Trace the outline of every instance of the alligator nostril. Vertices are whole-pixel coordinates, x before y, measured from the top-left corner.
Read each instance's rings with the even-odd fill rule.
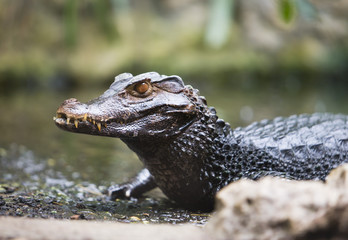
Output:
[[[80,102],[75,98],[71,98],[66,100],[62,103],[64,104],[77,103]]]

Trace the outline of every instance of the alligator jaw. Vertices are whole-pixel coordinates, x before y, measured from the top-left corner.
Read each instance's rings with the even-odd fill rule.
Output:
[[[63,112],[58,110],[56,116],[52,117],[58,127],[64,130],[72,132],[89,134],[94,135],[108,136],[115,137],[119,137],[120,133],[122,136],[122,131],[116,131],[125,127],[125,125],[132,122],[129,118],[127,121],[125,117],[124,119],[118,118],[112,118],[104,119],[99,116],[95,116],[89,113],[79,114],[74,114],[67,111]]]
[[[104,135],[102,134],[108,126],[108,119],[104,119],[96,115],[89,114],[89,106],[86,104],[80,102],[76,99],[72,98],[67,100],[66,100],[61,104],[56,113],[56,115],[53,119],[58,127],[64,130],[80,133],[86,133],[98,135]]]
[[[91,117],[86,113],[82,116],[78,116],[68,115],[64,113],[57,113],[55,117],[53,117],[53,119],[58,127],[62,128],[62,129],[70,131],[78,132],[79,127],[81,130],[85,128],[90,128],[88,129],[94,128],[100,132],[102,132],[102,128],[103,129],[107,128],[108,122],[109,121],[102,120],[104,121],[96,120]]]
[[[58,127],[64,130],[72,132],[99,135],[111,136],[116,137],[114,130],[112,133],[110,128],[116,129],[124,127],[129,121],[112,118],[113,119],[99,119],[93,117],[87,113],[78,116],[74,115],[70,115],[65,113],[61,113],[57,112],[55,117],[53,119]]]
[[[56,115],[53,119],[58,127],[64,130],[71,132],[113,137],[124,138],[131,138],[145,136],[149,137],[163,135],[168,136],[177,134],[189,125],[194,117],[192,111],[193,106],[187,106],[175,109],[170,106],[161,106],[141,112],[131,113],[123,113],[120,111],[112,116],[112,117],[95,110],[93,115],[91,105],[81,103],[75,99],[68,99],[58,108]],[[166,130],[170,130],[169,132],[165,133]],[[178,117],[173,117],[174,114]],[[184,121],[184,123],[179,121],[179,120]]]
[[[130,138],[147,135],[149,137],[163,133],[163,129],[149,128],[146,124],[156,119],[157,123],[152,126],[164,125],[169,124],[167,128],[177,128],[177,130],[173,130],[172,134],[164,134],[167,136],[177,134],[190,125],[195,115],[188,114],[185,119],[186,124],[181,124],[174,122],[171,116],[173,114],[177,114],[184,113],[189,110],[183,110],[181,112],[172,111],[165,114],[158,114],[156,113],[147,115],[143,115],[139,118],[121,118],[97,119],[86,113],[82,115],[75,115],[59,112],[58,111],[53,119],[58,127],[64,130],[77,133],[83,133],[93,135],[95,135],[124,138]]]

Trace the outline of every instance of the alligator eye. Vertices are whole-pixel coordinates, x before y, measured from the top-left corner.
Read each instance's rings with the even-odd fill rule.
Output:
[[[148,96],[152,93],[153,89],[151,84],[150,81],[149,83],[150,79],[144,79],[143,81],[136,83],[135,83],[127,88],[127,91],[132,95],[136,97],[139,97],[144,98]]]
[[[145,82],[139,82],[141,83],[137,83],[134,87],[134,89],[137,93],[142,94],[146,93],[149,89],[149,83]]]

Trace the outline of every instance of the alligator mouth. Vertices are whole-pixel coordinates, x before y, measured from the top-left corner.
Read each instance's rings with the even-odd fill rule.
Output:
[[[108,125],[112,123],[116,123],[122,125],[127,124],[125,123],[129,122],[124,119],[104,119],[98,120],[94,118],[86,113],[84,115],[80,116],[69,116],[65,113],[56,113],[56,116],[52,119],[59,125],[74,125],[77,130],[81,124],[91,124],[95,126],[98,130],[100,132],[101,132],[103,128],[107,128]]]
[[[113,137],[131,138],[139,136],[152,136],[156,134],[164,134],[170,129],[176,129],[176,131],[172,130],[169,135],[180,133],[180,132],[191,124],[195,115],[191,108],[186,106],[176,107],[166,105],[144,110],[140,112],[135,112],[135,113],[119,111],[117,115],[113,116],[102,115],[100,114],[96,115],[89,112],[83,112],[86,108],[82,107],[81,109],[78,108],[66,107],[66,109],[59,109],[53,119],[56,125],[63,130],[71,132]]]
[[[62,113],[64,112],[57,112],[53,119],[57,125],[61,127],[68,126],[72,131],[75,125],[75,130],[78,130],[80,126],[86,126],[91,125],[95,126],[97,130],[101,133],[103,129],[106,129],[110,125],[118,124],[116,125],[121,126],[134,122],[136,122],[144,116],[149,116],[153,115],[153,109],[151,110],[144,111],[142,115],[137,118],[129,114],[120,118],[111,118],[103,119],[99,116],[95,117],[87,113],[81,115]],[[172,114],[181,113],[187,113],[191,111],[187,109],[175,109],[171,108],[170,111],[168,105],[165,112],[167,116]],[[162,109],[159,106],[157,110]],[[154,112],[158,113],[157,111]]]

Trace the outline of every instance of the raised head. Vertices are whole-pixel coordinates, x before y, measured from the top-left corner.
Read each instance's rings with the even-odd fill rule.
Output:
[[[54,120],[57,126],[62,129],[73,132],[122,138],[124,139],[138,137],[168,137],[177,134],[191,124],[197,116],[198,112],[197,105],[197,101],[204,101],[204,99],[197,96],[194,90],[188,86],[185,86],[181,78],[177,76],[165,76],[154,72],[150,72],[134,76],[129,73],[124,73],[117,76],[109,89],[99,97],[86,103],[82,103],[73,98],[64,101],[57,110]]]

